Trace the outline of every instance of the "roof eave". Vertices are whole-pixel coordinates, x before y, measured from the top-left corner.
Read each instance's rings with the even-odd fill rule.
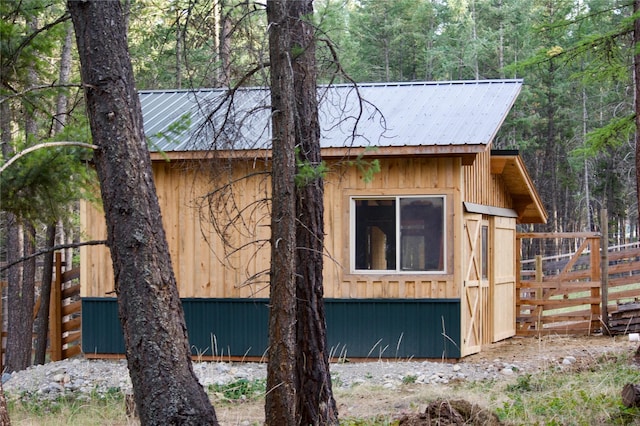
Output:
[[[543,224],[547,222],[548,215],[545,208],[520,156],[512,151],[506,152],[498,152],[492,151],[491,160],[491,173],[501,175],[510,194],[513,204],[513,208],[518,212],[518,223]]]
[[[370,158],[383,158],[429,156],[444,156],[461,157],[464,165],[472,165],[477,154],[483,152],[488,148],[486,144],[475,144],[473,145],[436,145],[369,147],[328,147],[320,149],[323,159],[330,159],[360,156]],[[226,150],[204,151],[182,151],[150,152],[152,161],[191,160],[200,160],[214,158],[226,158],[245,159],[262,158],[267,159],[271,158],[271,151],[266,149],[255,149],[251,150]]]

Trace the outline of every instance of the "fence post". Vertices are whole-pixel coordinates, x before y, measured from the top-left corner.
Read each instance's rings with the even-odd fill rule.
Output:
[[[544,280],[544,275],[542,255],[538,254],[535,257],[535,283],[542,283]],[[536,330],[542,330],[543,328],[542,317],[544,309],[543,305],[538,304],[532,312],[537,312],[537,317],[535,320],[536,326]],[[540,287],[535,289],[531,296],[535,299],[542,299],[544,295],[545,290]]]
[[[516,289],[515,324],[516,335],[523,324],[519,323],[518,317],[521,315],[522,296],[522,292],[521,288],[522,284],[522,261],[521,256],[522,244],[522,240],[516,232],[516,243],[515,260],[516,282]]]
[[[602,278],[601,269],[602,267],[600,245],[600,238],[597,236],[590,238],[591,254],[590,252],[591,274],[591,282],[600,282],[600,286],[591,288],[591,299],[601,299],[599,303],[593,303],[593,300],[591,306],[591,318],[590,335],[593,329],[598,327],[599,323],[603,316],[601,306],[603,294],[605,293],[602,289]]]
[[[606,208],[602,208],[601,211],[601,288],[602,320],[604,327],[604,333],[609,335],[608,295],[609,262],[608,251],[608,243],[609,239],[608,230],[608,213]]]
[[[50,355],[52,361],[60,361],[62,358],[62,326],[61,303],[62,269],[62,256],[60,252],[55,252],[55,280],[52,286],[51,292],[50,305],[49,335],[50,341]]]

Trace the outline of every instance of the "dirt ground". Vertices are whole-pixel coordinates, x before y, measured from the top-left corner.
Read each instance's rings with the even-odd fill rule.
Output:
[[[628,336],[605,337],[601,336],[548,336],[540,338],[511,338],[484,348],[480,353],[463,358],[458,362],[484,364],[491,363],[497,359],[509,363],[520,363],[544,369],[551,364],[561,362],[565,356],[574,356],[579,364],[586,364],[597,362],[598,357],[607,353],[635,352],[640,342],[630,342]],[[462,395],[455,386],[441,385],[406,385],[394,390],[384,389],[380,387],[358,386],[347,389],[333,389],[341,418],[371,418],[379,415],[390,416],[399,419],[405,414],[403,425],[429,424],[420,422],[420,413],[424,413],[432,401],[464,399],[472,405],[486,406],[488,402],[481,399],[470,400],[469,395]],[[214,401],[218,418],[222,425],[242,425],[261,424],[264,420],[264,400],[229,404]]]
[[[628,336],[553,336],[532,337],[516,337],[504,340],[483,348],[481,352],[464,358],[459,361],[472,363],[488,362],[498,359],[508,362],[538,363],[542,366],[553,360],[560,360],[569,355],[579,358],[583,357],[590,358],[609,352],[618,352],[630,350],[635,351],[640,342],[630,342]]]

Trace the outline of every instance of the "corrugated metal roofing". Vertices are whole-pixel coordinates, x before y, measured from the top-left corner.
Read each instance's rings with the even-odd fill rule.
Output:
[[[523,80],[487,80],[478,81],[425,82],[376,84],[340,85],[318,88],[320,104],[319,115],[322,133],[321,146],[327,147],[447,146],[486,145],[492,141],[519,93]],[[152,140],[152,150],[171,151],[185,151],[209,149],[270,149],[270,98],[268,88],[241,88],[230,98],[226,89],[140,91],[146,136]]]

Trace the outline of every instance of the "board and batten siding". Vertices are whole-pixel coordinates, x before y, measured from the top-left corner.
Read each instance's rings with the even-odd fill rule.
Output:
[[[491,174],[491,152],[488,150],[477,155],[472,165],[464,166],[464,201],[483,205],[504,208],[511,208],[513,207],[511,198],[502,177],[503,176]]]
[[[491,263],[490,267],[491,283],[491,299],[490,316],[492,323],[487,329],[492,331],[490,342],[495,342],[515,335],[516,309],[516,261],[515,252],[516,222],[515,218],[493,217],[491,225],[492,233],[491,238],[501,243],[492,245],[489,259]]]
[[[454,263],[455,254],[461,250],[459,231],[462,227],[462,215],[458,212],[462,204],[462,162],[460,158],[442,157],[380,158],[381,169],[370,182],[365,182],[360,170],[343,159],[326,161],[330,168],[325,180],[325,255],[324,288],[326,298],[356,298],[441,299],[460,297],[459,279],[460,267]],[[268,298],[269,228],[268,206],[264,201],[270,191],[270,181],[264,174],[266,165],[264,159],[235,162],[228,175],[221,166],[216,182],[228,182],[251,173],[251,178],[237,180],[234,189],[212,206],[219,225],[215,227],[210,224],[208,204],[202,197],[216,188],[206,170],[215,170],[215,164],[203,167],[203,162],[173,161],[155,161],[153,166],[157,192],[181,298]],[[355,196],[389,196],[394,195],[446,195],[446,272],[442,274],[352,274],[349,269],[350,243],[350,199]],[[99,246],[84,246],[81,253],[82,297],[113,297],[113,275],[108,248]],[[81,213],[82,229],[88,239],[105,239],[104,213],[98,207],[83,202]],[[233,206],[242,206],[242,220],[229,227],[229,217],[237,213]],[[224,244],[220,234],[231,243],[231,248]]]

